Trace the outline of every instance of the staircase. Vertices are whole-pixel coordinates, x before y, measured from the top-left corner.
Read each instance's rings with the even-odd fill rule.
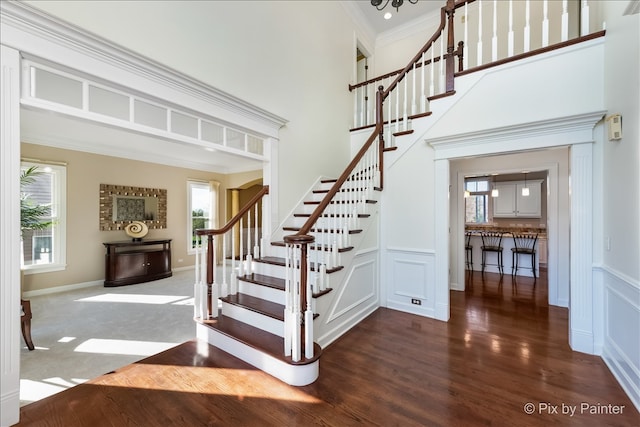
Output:
[[[285,356],[287,265],[287,244],[282,240],[269,242],[262,255],[245,260],[236,267],[229,265],[236,260],[224,259],[231,273],[229,280],[231,284],[229,294],[219,297],[218,309],[209,309],[209,318],[204,320],[196,314],[197,337],[245,361],[291,385],[302,386],[315,381],[319,373],[320,346],[314,342],[311,358],[303,354],[297,361],[292,355]],[[315,240],[310,246],[308,256],[309,264],[307,268],[311,290],[311,300],[312,320],[324,315],[318,309],[317,300],[327,297],[333,290],[330,284],[342,281],[346,264],[353,260],[354,244],[367,226],[371,216],[366,207],[354,216],[353,209],[360,203],[373,208],[377,203],[376,194],[363,194],[368,189],[355,187],[341,192],[340,196],[330,204],[331,212],[324,213],[309,233]],[[298,232],[337,180],[325,179],[320,181],[282,227],[282,235]],[[211,295],[206,295],[207,302],[212,300]],[[221,277],[215,277],[221,282],[226,281]],[[297,275],[301,269],[296,268]]]
[[[377,238],[378,195],[384,186],[384,152],[397,158],[424,135],[426,121],[433,121],[430,105],[433,100],[447,98],[450,106],[454,98],[454,78],[474,70],[463,70],[465,46],[454,43],[453,18],[456,9],[472,4],[475,0],[447,1],[442,10],[440,27],[404,69],[351,86],[358,114],[352,131],[366,129],[372,132],[338,178],[318,181],[277,233],[268,232],[267,210],[260,216],[262,201],[268,194],[267,186],[220,230],[197,230],[202,239],[197,247],[194,315],[197,325],[197,337],[292,385],[301,386],[313,383],[318,377],[322,342],[324,346],[346,332],[381,304],[374,289],[379,273],[377,264],[359,279],[354,279],[360,260],[358,252],[369,247],[372,234]],[[516,59],[550,51],[549,46],[512,57]],[[446,114],[448,106],[441,104],[437,115]],[[479,60],[475,70],[488,68]],[[351,289],[370,287],[355,295]],[[375,93],[375,108],[367,99]],[[434,70],[437,64],[441,75],[436,80]],[[376,295],[366,304],[367,293]],[[580,42],[576,39],[555,46]],[[433,57],[438,44],[441,54]],[[387,88],[378,85],[386,79]],[[266,232],[259,237],[258,228]],[[440,93],[434,93],[435,87],[440,87]],[[377,260],[377,249],[371,257]],[[430,87],[428,96],[424,87]]]

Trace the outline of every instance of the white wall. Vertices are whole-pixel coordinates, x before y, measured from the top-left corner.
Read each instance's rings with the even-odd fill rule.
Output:
[[[609,114],[618,113],[622,115],[622,139],[618,141],[608,141],[605,134],[602,150],[602,214],[601,243],[595,252],[596,266],[594,284],[598,286],[603,304],[603,358],[636,406],[640,410],[640,302],[640,154],[640,69],[640,14],[624,17],[623,13],[629,2],[625,1],[602,1],[607,25],[605,72],[605,100]]]
[[[34,1],[28,3],[174,69],[286,118],[289,123],[281,130],[278,154],[280,192],[278,212],[287,212],[319,175],[337,175],[347,163],[349,154],[348,131],[350,125],[352,104],[347,89],[355,62],[353,35],[354,27],[338,2],[197,1],[193,2],[170,1],[118,2]]]

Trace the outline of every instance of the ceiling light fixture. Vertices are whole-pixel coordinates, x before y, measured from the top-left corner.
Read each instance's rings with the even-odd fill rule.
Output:
[[[389,4],[390,0],[387,0],[383,2],[383,0],[371,0],[371,5],[375,7],[376,7],[376,9],[380,11],[382,10]],[[396,8],[397,13],[399,11],[399,7],[404,3],[404,0],[391,0],[391,6],[395,8]],[[419,0],[407,0],[408,2],[412,4],[416,4]],[[386,18],[386,14],[384,19],[388,19],[390,18]]]
[[[499,197],[499,191],[495,186],[495,175],[497,174],[493,174],[492,177],[492,187],[491,196],[494,197]]]
[[[527,185],[527,172],[523,172],[524,174],[524,186],[521,191],[522,196],[526,197],[530,195],[529,189]]]

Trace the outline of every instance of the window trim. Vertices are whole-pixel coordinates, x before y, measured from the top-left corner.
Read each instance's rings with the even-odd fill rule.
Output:
[[[470,191],[470,197],[477,196],[487,196],[486,218],[486,222],[466,222],[466,213],[464,221],[465,225],[491,224],[493,220],[493,203],[491,194],[492,190],[492,181],[486,177],[476,178],[465,179],[463,191],[467,188],[466,184],[469,182],[487,182],[488,191]],[[466,197],[465,199],[465,213],[466,211]]]
[[[66,270],[66,253],[67,249],[66,240],[66,207],[67,203],[66,184],[66,164],[62,163],[27,160],[26,159],[20,162],[20,169],[27,167],[36,166],[40,168],[50,168],[54,174],[54,188],[52,202],[55,221],[55,223],[52,227],[53,248],[53,252],[56,256],[56,262],[44,264],[39,264],[21,265],[21,268],[25,275],[53,272]],[[23,259],[21,246],[21,253],[20,258]]]
[[[195,187],[205,188],[210,192],[213,206],[211,207],[208,219],[211,228],[214,228],[218,225],[215,223],[216,217],[216,213],[218,208],[217,204],[218,197],[217,192],[216,183],[212,181],[194,180],[190,178],[187,182],[187,225],[186,230],[187,242],[187,254],[192,255],[196,253],[196,249],[191,246],[193,232],[192,225],[193,225],[192,221],[193,217],[192,214],[193,210],[192,201],[192,189]]]

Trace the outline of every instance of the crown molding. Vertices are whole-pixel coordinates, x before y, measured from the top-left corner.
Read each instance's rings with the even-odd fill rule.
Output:
[[[436,159],[448,159],[479,155],[489,152],[496,153],[503,153],[529,149],[544,148],[594,142],[593,130],[596,125],[605,115],[607,111],[597,111],[588,113],[497,128],[433,138],[427,138],[426,142],[434,148]]]
[[[14,1],[0,1],[0,16],[2,27],[2,43],[23,52],[56,62],[56,58],[49,57],[50,53],[42,46],[53,45],[103,64],[107,64],[129,75],[176,93],[182,102],[176,103],[198,111],[206,111],[209,116],[212,109],[221,115],[221,119],[239,126],[276,138],[279,129],[287,123],[286,119],[152,60],[45,13],[30,5]],[[88,64],[94,68],[99,68],[92,64]]]
[[[352,1],[341,0],[339,3],[343,8],[356,28],[360,41],[364,45],[373,53],[376,37],[376,32],[371,24],[367,20],[365,16],[358,6]]]

